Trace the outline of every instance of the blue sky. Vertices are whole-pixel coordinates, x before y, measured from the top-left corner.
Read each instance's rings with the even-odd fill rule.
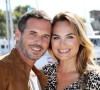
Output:
[[[82,17],[85,17],[86,13],[90,11],[91,10],[100,10],[100,0],[10,0],[11,6],[12,11],[16,6],[20,5],[24,6],[25,5],[30,5],[31,7],[35,7],[35,8],[44,10],[45,11],[52,17],[56,14],[63,11],[70,11],[75,13]],[[6,6],[5,1],[7,0],[0,0],[0,9],[1,9],[5,10],[6,8]]]

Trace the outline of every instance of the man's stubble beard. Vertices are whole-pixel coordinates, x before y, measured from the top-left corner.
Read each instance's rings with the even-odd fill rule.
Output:
[[[29,51],[25,49],[28,48],[24,45],[22,35],[19,43],[19,47],[24,56],[28,58],[30,60],[35,61],[41,58],[45,53],[45,52],[38,58],[37,59],[33,57],[32,59],[30,55],[28,52]]]

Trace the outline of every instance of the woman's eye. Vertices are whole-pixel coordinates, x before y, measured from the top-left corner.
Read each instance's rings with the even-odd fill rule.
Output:
[[[70,39],[75,38],[73,36],[69,36],[66,38]]]
[[[60,38],[58,37],[53,37],[53,39],[57,40],[58,39]]]

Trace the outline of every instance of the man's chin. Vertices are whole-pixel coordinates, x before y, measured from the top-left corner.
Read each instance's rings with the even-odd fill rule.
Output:
[[[31,57],[30,60],[35,61],[36,61],[42,57]]]
[[[40,54],[36,55],[31,54],[27,56],[29,57],[28,58],[33,61],[36,61],[42,57],[43,55]]]

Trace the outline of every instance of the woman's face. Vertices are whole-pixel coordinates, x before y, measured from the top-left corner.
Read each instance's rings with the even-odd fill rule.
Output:
[[[52,43],[52,49],[54,54],[58,59],[63,60],[68,60],[72,59],[76,60],[77,54],[79,49],[79,45],[80,45],[78,40],[74,32],[74,30],[70,24],[66,21],[58,21],[55,25],[53,29],[53,33],[52,40],[51,45]]]

